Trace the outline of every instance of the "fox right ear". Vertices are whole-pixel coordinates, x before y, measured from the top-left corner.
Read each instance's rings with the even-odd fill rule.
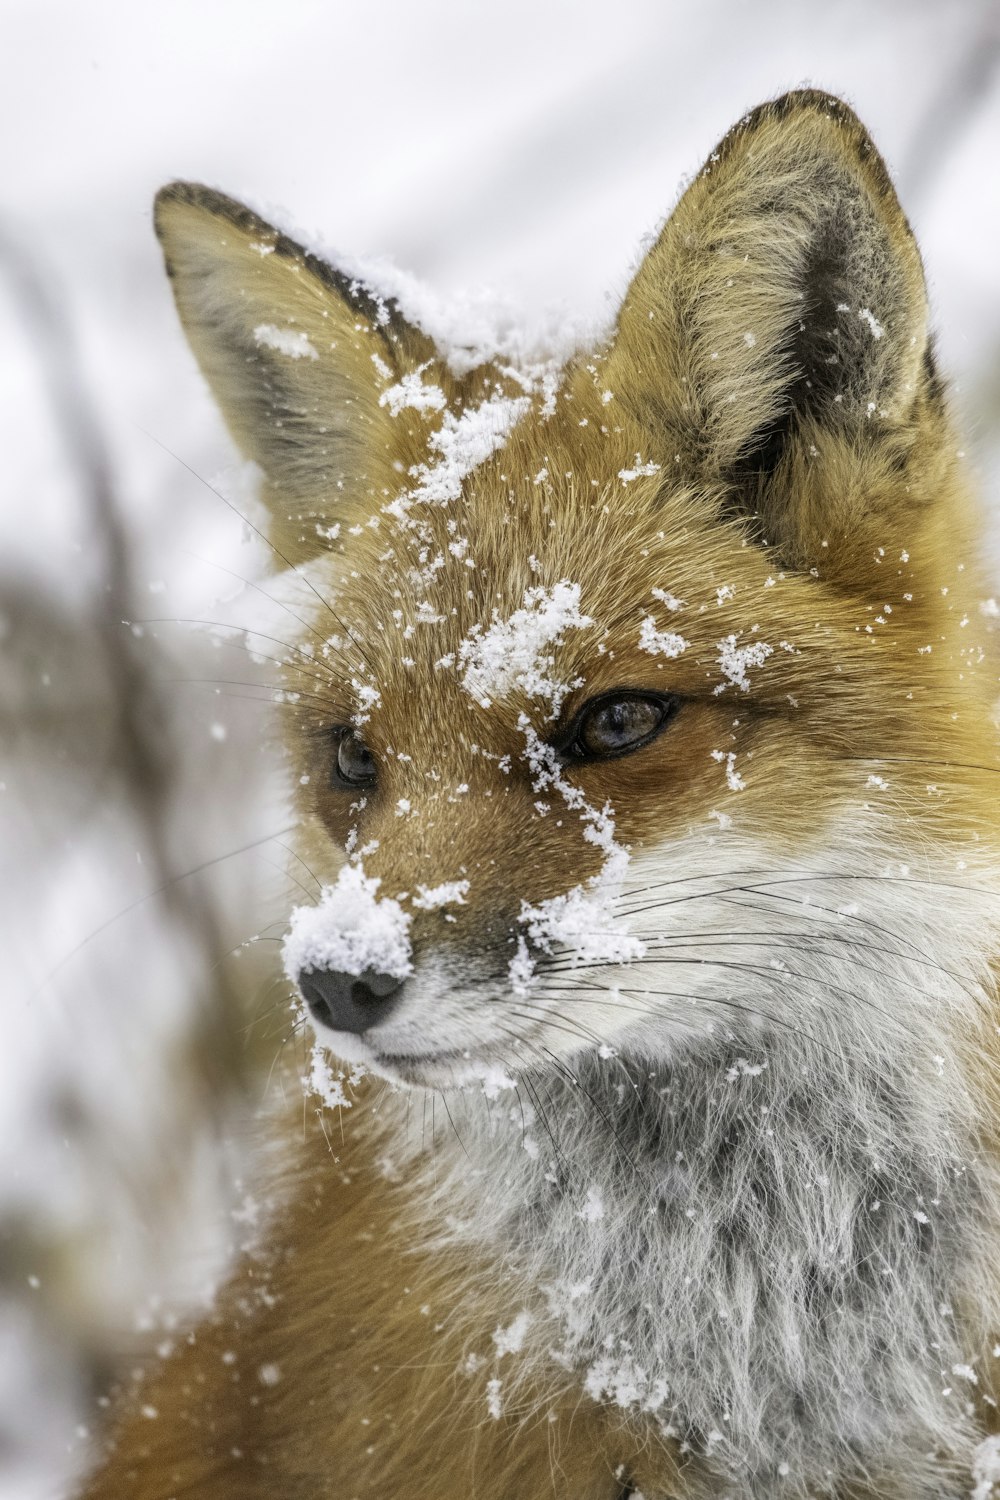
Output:
[[[324,545],[317,531],[344,509],[372,494],[380,500],[399,487],[397,447],[404,436],[379,397],[407,373],[435,357],[431,341],[404,320],[394,302],[382,299],[304,249],[240,204],[209,188],[176,182],[162,189],[155,202],[155,221],[183,328],[238,446],[264,470],[274,543],[289,560],[306,558]]]
[[[834,97],[805,89],[759,107],[732,129],[688,188],[634,278],[624,302],[604,378],[650,434],[650,451],[675,472],[696,475],[728,494],[727,507],[753,516],[762,533],[796,564],[808,560],[819,537],[856,530],[871,496],[892,487],[881,480],[906,469],[919,426],[915,418],[940,402],[927,337],[927,304],[920,256],[885,167],[867,133],[850,108]]]

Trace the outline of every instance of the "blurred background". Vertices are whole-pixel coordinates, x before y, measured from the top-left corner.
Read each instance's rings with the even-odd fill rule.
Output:
[[[288,821],[262,663],[248,662],[237,627],[256,624],[253,583],[268,566],[252,528],[254,496],[179,330],[151,226],[152,194],[171,177],[196,178],[247,200],[335,258],[390,262],[419,278],[427,317],[513,342],[565,341],[608,324],[644,243],[723,132],[753,103],[805,82],[845,95],[870,127],[892,170],[923,249],[941,352],[989,513],[990,568],[1000,555],[1000,172],[1000,4],[984,0],[502,0],[498,3],[211,0],[0,0],[0,863],[4,1017],[0,1064],[0,1494],[7,1500],[54,1500],[68,1494],[101,1413],[93,1398],[124,1342],[168,1339],[178,1319],[207,1304],[228,1258],[251,1236],[260,1208],[247,1194],[238,1139],[263,1095],[250,1064],[277,1054],[290,1028],[286,988],[275,976],[283,917],[304,891],[284,849]]]

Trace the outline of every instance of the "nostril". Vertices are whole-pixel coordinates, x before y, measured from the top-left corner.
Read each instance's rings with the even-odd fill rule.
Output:
[[[352,987],[352,996],[360,1004],[367,1004],[375,1000],[389,999],[402,987],[403,981],[393,976],[366,969],[355,981]]]
[[[299,974],[298,986],[308,1008],[314,1019],[328,1026],[333,1027],[332,1014],[318,976],[312,972]]]
[[[299,988],[314,1019],[330,1029],[359,1034],[381,1023],[396,1007],[397,997],[403,986],[403,979],[373,970],[365,970],[359,975],[330,970],[307,970],[298,975]]]

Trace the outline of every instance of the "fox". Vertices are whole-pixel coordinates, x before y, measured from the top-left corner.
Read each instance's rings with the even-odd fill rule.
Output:
[[[686,188],[636,269],[610,331],[554,368],[442,349],[396,297],[331,264],[220,191],[178,181],[158,193],[154,220],[183,329],[238,449],[260,467],[282,640],[269,646],[294,799],[296,869],[316,892],[288,914],[282,969],[313,1038],[305,1111],[295,1076],[265,1109],[258,1154],[270,1217],[203,1319],[121,1383],[87,1500],[627,1500],[987,1500],[1000,1473],[997,1364],[1000,1359],[1000,843],[995,664],[980,512],[934,352],[921,256],[883,160],[852,108],[835,96],[803,88],[741,117]]]

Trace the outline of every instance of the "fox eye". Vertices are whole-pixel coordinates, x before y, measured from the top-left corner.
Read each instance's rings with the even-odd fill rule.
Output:
[[[333,773],[334,784],[351,788],[368,787],[374,784],[376,777],[376,764],[371,752],[354,730],[344,727],[334,730],[337,739]]]
[[[633,752],[653,740],[677,711],[678,701],[670,696],[644,693],[608,693],[592,700],[578,714],[571,731],[568,753],[580,759],[595,760],[610,759]]]

